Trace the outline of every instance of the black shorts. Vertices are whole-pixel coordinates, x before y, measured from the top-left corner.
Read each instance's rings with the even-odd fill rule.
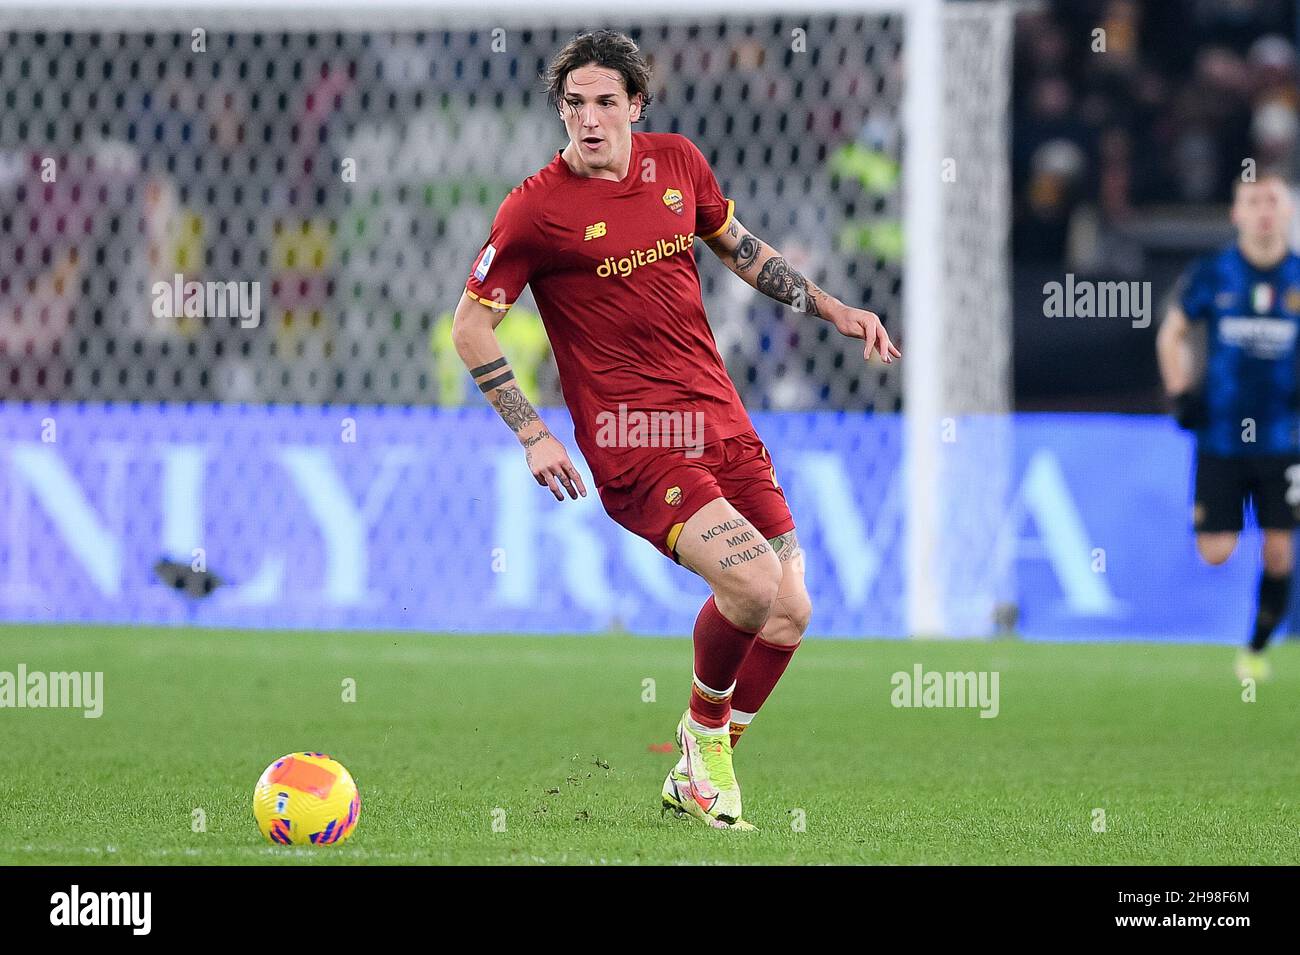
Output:
[[[1252,500],[1258,526],[1263,529],[1292,530],[1300,523],[1300,459],[1295,455],[1239,457],[1225,457],[1198,452],[1196,459],[1193,524],[1197,533],[1233,532],[1242,531],[1244,504]]]

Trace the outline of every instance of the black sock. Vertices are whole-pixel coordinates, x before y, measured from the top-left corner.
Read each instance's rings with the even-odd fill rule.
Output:
[[[1279,623],[1285,614],[1288,602],[1291,579],[1290,573],[1280,576],[1272,576],[1266,572],[1261,575],[1259,586],[1257,613],[1250,648],[1257,652],[1262,651]]]

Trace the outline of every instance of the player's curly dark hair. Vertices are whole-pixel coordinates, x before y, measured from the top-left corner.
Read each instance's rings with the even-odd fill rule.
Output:
[[[651,68],[633,40],[626,35],[610,30],[596,30],[575,35],[552,59],[543,77],[546,84],[549,103],[559,114],[562,110],[566,78],[573,70],[592,64],[616,71],[621,75],[627,95],[631,99],[641,94],[641,110],[639,120],[644,117],[652,99],[650,88]]]

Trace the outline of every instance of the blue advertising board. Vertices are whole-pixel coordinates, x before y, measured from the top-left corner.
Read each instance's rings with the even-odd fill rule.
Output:
[[[543,411],[549,427],[565,440],[592,492],[585,500],[557,502],[532,479],[516,442],[490,409],[0,403],[0,620],[195,624],[244,627],[415,629],[428,631],[687,634],[706,591],[701,581],[613,523],[603,512],[562,408]],[[1164,418],[1112,415],[1017,415],[1010,421],[1014,452],[998,526],[1008,546],[1021,635],[1033,639],[1122,639],[1239,641],[1248,630],[1258,569],[1258,535],[1248,530],[1233,561],[1214,569],[1199,564],[1190,531],[1190,442]],[[902,475],[903,421],[897,415],[755,413],[797,520],[814,607],[812,635],[906,637],[905,522],[907,484]],[[194,604],[157,582],[152,567],[161,556],[203,563],[227,583]]]

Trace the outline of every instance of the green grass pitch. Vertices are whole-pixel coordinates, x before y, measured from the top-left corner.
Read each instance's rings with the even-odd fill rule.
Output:
[[[82,626],[0,627],[0,669],[104,671],[104,713],[97,721],[72,710],[0,709],[0,864],[211,864],[350,863],[550,864],[841,863],[1295,864],[1300,861],[1300,764],[1295,760],[1300,691],[1300,646],[1282,645],[1271,652],[1276,676],[1248,703],[1232,673],[1233,648],[1191,645],[809,640],[737,750],[736,766],[755,833],[710,831],[684,819],[660,818],[659,787],[675,756],[653,749],[669,741],[685,700],[692,654],[684,639],[258,632]],[[328,752],[348,766],[362,789],[359,830],[342,846],[287,848],[263,844],[249,813],[253,783],[273,758],[298,749]],[[891,705],[891,675],[920,663],[928,670],[997,671],[1001,712],[985,720],[973,709],[900,709]],[[356,680],[356,702],[342,702],[346,678]],[[191,831],[195,808],[206,815],[206,832]],[[1105,811],[1105,832],[1093,831],[1097,809]]]

